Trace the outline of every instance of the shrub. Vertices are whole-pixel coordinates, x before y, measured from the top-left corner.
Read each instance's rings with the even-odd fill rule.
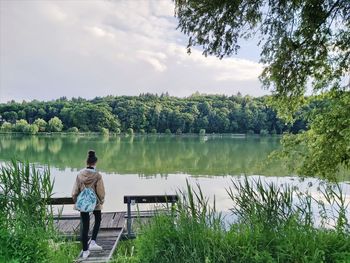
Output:
[[[171,134],[171,130],[167,128],[165,131],[165,134],[169,134],[167,135]]]
[[[152,130],[151,128],[151,133],[154,134],[158,133],[157,132],[157,131],[154,127]]]
[[[132,128],[128,128],[127,131],[128,136],[129,135],[133,135],[134,133],[133,129]]]
[[[38,126],[35,124],[28,125],[30,124],[28,124],[25,128],[24,132],[28,134],[33,135],[37,134],[39,130]]]
[[[120,128],[117,128],[116,127],[115,132],[117,135],[121,133],[121,132]]]
[[[144,129],[140,129],[140,131],[139,131],[141,135],[144,135],[146,133]]]
[[[63,127],[62,121],[57,117],[54,117],[50,119],[48,123],[48,130],[52,132],[58,132],[62,131]]]
[[[23,119],[19,120],[17,120],[14,126],[14,130],[17,132],[26,132],[27,126],[29,125],[27,121]]]
[[[178,135],[181,135],[182,133],[182,131],[179,127],[176,131],[177,136]]]
[[[47,126],[47,122],[44,120],[40,118],[39,118],[35,120],[34,123],[35,124],[38,126],[39,132],[43,132],[45,131]]]
[[[205,129],[200,129],[199,131],[199,135],[205,135],[206,131]]]
[[[5,121],[2,125],[1,127],[1,131],[6,132],[10,132],[13,128],[11,123]]]
[[[78,133],[79,131],[80,130],[76,127],[72,127],[67,130],[67,131],[71,133]]]

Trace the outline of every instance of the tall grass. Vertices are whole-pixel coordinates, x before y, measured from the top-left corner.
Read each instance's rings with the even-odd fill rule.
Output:
[[[59,236],[54,229],[52,211],[51,207],[47,205],[47,199],[51,197],[54,184],[50,177],[50,172],[48,168],[44,168],[40,170],[26,162],[14,160],[0,167],[0,204],[1,208],[0,213],[0,262],[71,262],[73,250],[75,252],[74,245],[64,244],[58,247],[56,241],[60,241]]]
[[[179,193],[181,197],[171,216],[167,216],[160,214],[143,227],[134,242],[123,250],[124,255],[115,260],[119,263],[132,263],[136,262],[149,263],[158,262],[187,263],[270,262],[350,262],[350,237],[349,226],[346,215],[347,203],[339,185],[332,186],[326,185],[319,192],[323,193],[321,200],[316,199],[307,192],[303,192],[294,187],[285,186],[280,187],[275,184],[266,184],[259,180],[252,180],[246,177],[241,180],[232,182],[232,186],[226,190],[232,201],[232,212],[236,219],[228,228],[224,224],[224,219],[215,209],[215,201],[211,205],[198,186],[194,190],[187,182],[187,190]],[[322,217],[321,224],[316,224],[315,219],[317,215]],[[330,213],[331,206],[335,209],[335,213]],[[335,223],[331,227],[330,222]]]

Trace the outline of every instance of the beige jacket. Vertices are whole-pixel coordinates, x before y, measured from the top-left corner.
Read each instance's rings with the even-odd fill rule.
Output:
[[[81,170],[77,176],[76,179],[72,192],[72,197],[75,204],[77,200],[77,197],[79,194],[84,188],[83,186],[92,188],[95,192],[97,196],[98,201],[95,210],[101,210],[104,202],[105,196],[105,190],[103,181],[102,177],[100,173],[93,169],[90,169],[86,168],[82,170]]]

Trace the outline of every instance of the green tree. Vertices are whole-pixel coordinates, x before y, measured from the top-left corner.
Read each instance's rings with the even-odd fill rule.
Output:
[[[38,126],[35,124],[30,124],[32,125],[27,125],[25,128],[24,132],[28,134],[33,135],[37,134],[39,130]]]
[[[36,124],[39,130],[39,132],[43,132],[45,131],[47,126],[47,122],[44,120],[40,118],[39,118],[34,121],[35,126]]]
[[[78,133],[79,131],[80,130],[76,127],[69,127],[71,128],[67,129],[68,132],[73,133]]]
[[[310,82],[314,94],[319,94],[328,106],[323,105],[307,118],[310,129],[303,134],[289,137],[284,146],[288,148],[290,153],[292,143],[286,143],[292,138],[297,142],[302,143],[306,150],[298,155],[304,165],[301,171],[306,172],[310,163],[315,163],[312,171],[313,175],[324,175],[338,171],[341,165],[349,166],[350,155],[348,154],[350,142],[347,138],[348,128],[344,130],[342,125],[337,119],[340,111],[337,105],[342,105],[350,95],[350,85],[345,79],[350,71],[350,0],[342,0],[269,1],[229,0],[217,1],[205,0],[175,0],[176,4],[175,13],[179,20],[179,29],[189,36],[188,53],[196,45],[203,46],[203,55],[215,55],[221,58],[237,53],[240,47],[238,42],[243,38],[250,38],[254,35],[258,35],[262,49],[260,62],[266,65],[261,75],[263,86],[272,90],[274,95],[270,102],[278,109],[279,116],[291,124],[295,121],[296,113],[305,103],[310,103],[310,99],[305,99],[305,92]],[[336,157],[328,159],[327,166],[311,161],[319,158],[315,151],[317,147],[317,153],[323,152]],[[334,131],[338,136],[336,140],[328,136],[328,130]],[[350,119],[350,110],[346,110],[344,119]],[[345,143],[344,147],[333,143]],[[318,100],[319,96],[310,98]],[[246,129],[253,129],[252,125]],[[316,125],[323,128],[319,129]]]
[[[12,124],[8,122],[5,121],[2,125],[1,127],[1,131],[6,132],[10,132],[12,129]]]
[[[54,117],[50,119],[48,123],[48,130],[52,132],[58,132],[62,131],[63,127],[62,121],[57,117]]]
[[[26,130],[28,126],[29,125],[27,121],[23,119],[16,121],[15,125],[14,126],[14,130],[17,132],[26,132]]]
[[[17,112],[13,111],[9,111],[9,112],[6,111],[2,113],[4,119],[7,121],[11,123],[15,123],[18,118],[18,116]]]

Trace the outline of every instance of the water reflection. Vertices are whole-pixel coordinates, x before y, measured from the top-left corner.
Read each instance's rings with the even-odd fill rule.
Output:
[[[104,172],[123,174],[137,174],[145,176],[174,173],[185,173],[193,175],[225,175],[258,174],[270,176],[283,176],[288,175],[284,164],[278,161],[266,162],[269,154],[279,147],[279,138],[266,137],[262,138],[255,137],[251,138],[226,136],[207,136],[203,137],[195,136],[191,137],[183,136],[128,136],[104,137],[72,136],[29,136],[1,135],[0,140],[0,160],[8,161],[15,156],[21,159],[27,159],[32,163],[47,164],[62,169],[70,168],[79,169],[83,166],[86,153],[89,149],[95,149],[99,158],[99,169]]]

